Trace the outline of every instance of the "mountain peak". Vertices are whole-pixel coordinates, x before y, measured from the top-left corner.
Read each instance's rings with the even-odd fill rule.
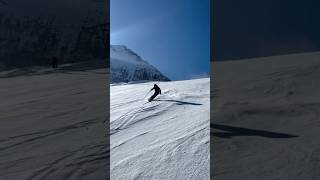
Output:
[[[169,81],[169,78],[165,77],[161,72],[144,60],[136,53],[132,50],[123,45],[110,45],[110,56],[111,72],[110,70],[111,76],[111,83],[125,82],[134,81],[148,80],[159,81]]]
[[[116,59],[121,61],[125,61],[131,63],[137,63],[148,64],[147,62],[142,59],[139,55],[132,50],[128,48],[124,45],[111,45],[110,48],[110,54],[111,58]]]

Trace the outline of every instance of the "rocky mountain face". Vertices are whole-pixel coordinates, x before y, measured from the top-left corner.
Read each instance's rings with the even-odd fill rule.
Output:
[[[111,45],[110,48],[110,79],[111,83],[138,81],[148,80],[153,81],[170,81],[170,79],[162,74],[162,73],[153,66],[144,60],[137,54],[125,46],[119,45]]]

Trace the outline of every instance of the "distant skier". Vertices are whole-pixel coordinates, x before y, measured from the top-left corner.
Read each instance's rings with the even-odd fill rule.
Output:
[[[155,83],[154,86],[150,91],[154,90],[156,92],[147,100],[150,102],[159,94],[161,94],[161,89],[159,87],[159,85],[158,87]]]
[[[51,61],[52,65],[52,68],[57,68],[58,66],[58,61],[57,57],[54,56],[52,59],[52,63]]]

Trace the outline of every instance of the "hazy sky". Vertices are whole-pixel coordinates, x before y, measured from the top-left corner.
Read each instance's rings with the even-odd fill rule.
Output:
[[[215,2],[213,11],[214,15],[214,48],[215,46],[214,57],[215,60],[237,59],[252,57],[267,56],[314,51],[320,51],[320,23],[319,19],[320,15],[320,1],[310,0],[292,0],[288,1],[274,0],[219,0]]]
[[[208,75],[210,68],[209,64],[210,60],[210,0],[119,0],[110,0],[111,10],[111,35],[111,44],[118,45],[125,45],[134,51],[147,61],[156,67],[164,74],[173,80],[188,79],[201,76]]]

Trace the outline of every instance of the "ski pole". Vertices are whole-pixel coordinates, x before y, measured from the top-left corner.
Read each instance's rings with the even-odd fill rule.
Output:
[[[143,99],[145,99],[147,96],[151,91],[152,90],[148,91],[146,95],[145,95]]]

